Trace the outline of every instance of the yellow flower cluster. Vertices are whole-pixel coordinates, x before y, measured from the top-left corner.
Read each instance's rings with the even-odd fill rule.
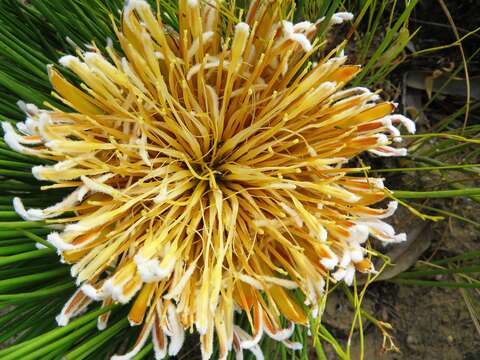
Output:
[[[115,29],[120,51],[109,41],[104,54],[92,44],[89,51],[62,57],[59,61],[82,81],[79,86],[68,81],[52,66],[48,73],[57,98],[72,109],[69,113],[53,107],[43,111],[30,104],[24,107],[28,118],[15,129],[8,123],[4,123],[5,140],[15,151],[55,161],[54,165],[33,167],[35,177],[55,183],[47,188],[69,188],[73,191],[61,202],[45,209],[25,209],[20,199],[14,201],[15,210],[26,220],[44,220],[64,226],[47,237],[68,264],[79,288],[56,319],[62,326],[94,301],[132,303],[128,317],[131,325],[143,325],[137,344],[126,354],[113,359],[132,359],[151,334],[157,359],[177,354],[183,345],[185,331],[194,328],[200,334],[203,359],[211,358],[215,333],[221,360],[233,349],[240,355],[245,348],[262,358],[258,344],[263,333],[295,350],[300,345],[289,340],[295,325],[308,325],[308,311],[315,317],[326,281],[353,283],[355,271],[374,272],[365,244],[370,235],[384,242],[404,241],[405,234],[396,234],[391,226],[381,220],[393,214],[397,204],[391,201],[386,209],[369,208],[389,195],[381,179],[367,177],[348,161],[365,151],[381,156],[404,155],[406,151],[388,145],[401,139],[397,125],[402,124],[412,133],[415,129],[413,122],[399,115],[390,115],[396,107],[365,88],[345,86],[361,68],[346,64],[346,57],[332,53],[314,64],[308,59],[323,45],[314,40],[320,21],[295,23],[282,19],[280,9],[266,1],[253,1],[242,22],[226,15],[220,1],[179,0],[178,31],[166,26],[145,0],[129,0],[123,10],[121,28]],[[234,321],[235,310],[245,313],[250,328],[242,328]],[[330,25],[352,18],[350,13],[335,14]],[[99,329],[107,327],[108,313],[99,318]]]

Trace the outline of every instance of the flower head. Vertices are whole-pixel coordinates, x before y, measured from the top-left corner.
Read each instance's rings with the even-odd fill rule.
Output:
[[[380,156],[403,155],[406,150],[390,147],[390,142],[400,140],[399,123],[413,133],[415,124],[402,116],[391,114],[395,106],[365,88],[345,86],[361,68],[346,64],[346,57],[331,54],[314,65],[307,60],[319,49],[314,39],[318,24],[306,22],[295,24],[281,18],[277,8],[254,0],[243,23],[225,17],[219,1],[179,1],[178,32],[164,25],[145,0],[129,0],[123,12],[121,28],[115,30],[121,51],[109,41],[104,52],[92,45],[88,51],[62,57],[59,63],[75,74],[82,84],[72,84],[52,66],[48,71],[55,94],[71,111],[51,107],[47,111],[26,105],[27,120],[16,129],[4,122],[5,141],[15,150],[54,161],[54,165],[33,167],[35,177],[55,183],[52,187],[73,189],[63,201],[45,209],[25,209],[20,199],[13,201],[16,211],[27,220],[47,220],[65,226],[47,237],[70,268],[79,288],[56,319],[63,326],[93,301],[131,303],[130,324],[144,326],[131,352],[114,359],[131,359],[151,334],[157,359],[179,353],[186,330],[195,328],[200,335],[204,359],[211,357],[215,333],[223,360],[232,349],[239,353],[246,348],[261,357],[258,343],[264,334],[295,349],[300,345],[288,340],[296,325],[308,325],[308,311],[316,312],[326,281],[353,283],[355,272],[375,271],[363,245],[371,235],[384,242],[400,242],[406,237],[381,220],[394,213],[397,203],[391,202],[386,209],[370,208],[388,195],[381,179],[357,175],[366,169],[351,167],[349,160],[367,151]],[[241,328],[235,321],[235,309],[245,313],[250,327]],[[334,24],[351,18],[344,12],[334,17]],[[108,314],[99,317],[99,329],[107,327]],[[282,328],[284,318],[289,325]]]

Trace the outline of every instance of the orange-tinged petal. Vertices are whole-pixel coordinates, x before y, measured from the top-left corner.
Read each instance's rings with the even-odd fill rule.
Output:
[[[349,119],[349,124],[353,125],[371,121],[374,120],[379,119],[388,115],[392,112],[395,108],[394,104],[389,102],[385,102],[377,105],[369,109],[364,111],[357,115]]]
[[[339,83],[345,83],[349,81],[357,74],[361,71],[361,67],[357,65],[346,65],[348,66],[343,66],[338,69],[327,77],[324,81],[331,81]]]
[[[57,71],[50,67],[49,72],[50,81],[53,87],[63,99],[64,98],[73,108],[81,113],[94,115],[103,113],[102,109],[95,105],[94,101],[87,95],[62,77]]]
[[[149,304],[154,291],[156,288],[156,283],[146,283],[143,287],[136,299],[128,315],[128,318],[131,324],[137,325],[143,322],[146,310]]]
[[[279,308],[284,316],[288,319],[298,324],[308,324],[308,318],[303,310],[296,301],[292,299],[289,293],[279,286],[273,284],[268,290],[273,300]]]
[[[357,270],[363,273],[367,273],[372,271],[374,268],[374,267],[370,259],[366,258],[365,257],[362,261],[355,263],[355,266]]]

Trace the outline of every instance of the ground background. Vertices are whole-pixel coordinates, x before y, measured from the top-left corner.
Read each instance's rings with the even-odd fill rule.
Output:
[[[400,285],[386,282],[371,285],[364,305],[380,320],[388,322],[394,327],[392,334],[400,351],[384,353],[382,349],[382,336],[375,326],[367,325],[365,332],[365,360],[480,360],[480,340],[478,324],[475,314],[479,312],[478,291]],[[461,58],[458,47],[451,47],[428,55],[409,58],[391,74],[383,86],[387,95],[403,105],[403,111],[415,117],[415,111],[428,101],[429,84],[428,77],[449,73],[444,68],[460,66]],[[421,229],[415,239],[416,243],[426,243],[427,249],[420,255],[419,260],[432,260],[480,249],[480,233],[479,228],[454,219],[447,219],[439,223],[429,223],[423,227],[412,219],[406,211],[397,215],[395,221],[408,232],[419,225]],[[455,36],[439,0],[420,1],[410,18],[410,32],[421,29],[410,43],[410,51],[449,44],[455,41]],[[421,132],[428,132],[435,124],[446,116],[455,112],[465,104],[465,76],[461,71],[456,79],[458,87],[438,97],[417,120]],[[329,299],[324,320],[345,346],[352,319],[352,308],[342,296],[333,296]],[[479,3],[473,0],[458,1],[444,1],[457,27],[460,38],[480,25]],[[425,190],[447,180],[439,174],[414,172],[389,178],[396,188]],[[433,200],[427,204],[473,219],[478,219],[480,204],[470,199]],[[480,86],[480,56],[473,56],[469,63],[473,98],[470,102],[474,109],[470,114],[469,124],[479,124],[478,93]],[[477,33],[462,42],[467,58],[471,57],[480,45],[480,37]],[[472,148],[443,158],[450,163],[458,163],[472,151],[478,152],[469,161],[479,163],[478,144],[476,150]],[[352,359],[358,359],[358,341],[353,341]],[[464,295],[474,298],[473,308],[468,309]],[[421,73],[425,74],[417,87],[411,79]],[[337,359],[330,348],[328,354],[329,359]],[[457,126],[461,126],[464,117],[458,117]],[[466,184],[472,186],[478,186],[478,180]],[[448,276],[435,278],[441,281]]]

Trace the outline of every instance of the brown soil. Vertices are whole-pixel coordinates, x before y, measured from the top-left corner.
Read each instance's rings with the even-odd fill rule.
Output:
[[[448,289],[399,285],[387,282],[381,282],[370,286],[363,304],[365,309],[379,320],[390,323],[393,329],[391,333],[400,352],[386,352],[382,350],[382,334],[374,325],[366,323],[365,334],[365,350],[363,360],[480,360],[480,336],[461,293],[465,291],[478,298],[478,293],[471,290]],[[425,231],[432,232],[432,245],[420,258],[427,260],[433,255],[444,254],[452,255],[459,254],[467,250],[480,250],[479,231],[456,220],[451,220],[427,226]],[[344,296],[334,294],[328,301],[324,317],[324,322],[345,347],[352,319],[353,311]],[[470,200],[456,201],[454,211],[465,216],[479,213],[480,205]],[[352,360],[360,359],[358,335],[352,343]],[[330,347],[327,351],[329,360],[333,360],[338,358]],[[419,234],[418,241],[424,240],[427,234]],[[448,280],[448,277],[440,278],[436,280]]]
[[[391,287],[391,299],[387,302],[383,301],[379,311],[386,321],[390,323],[394,329],[393,334],[400,352],[383,352],[382,347],[382,334],[371,325],[365,332],[365,348],[364,359],[370,360],[480,360],[480,341],[479,336],[459,291],[455,290],[445,290],[436,288],[402,287]],[[360,359],[358,341],[354,341],[352,347],[352,360]],[[330,360],[338,358],[332,351],[328,351]]]

